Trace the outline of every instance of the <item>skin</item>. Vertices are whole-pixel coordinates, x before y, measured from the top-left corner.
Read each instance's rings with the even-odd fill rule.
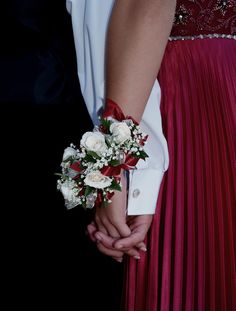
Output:
[[[140,121],[148,99],[159,70],[173,22],[176,2],[175,0],[116,0],[108,27],[106,51],[106,84],[105,88],[106,96],[116,102],[121,108],[125,115],[130,115],[135,118],[138,122]],[[116,192],[108,208],[97,208],[94,221],[88,227],[88,231],[90,236],[93,241],[97,241],[97,247],[103,253],[114,258],[118,261],[121,261],[125,253],[137,259],[140,258],[139,251],[145,249],[144,239],[152,221],[152,215],[143,215],[127,218],[126,213],[127,204],[126,199],[126,182],[124,176],[122,181],[123,187],[122,192]]]
[[[137,259],[140,259],[140,255],[139,251],[147,252],[146,244],[143,241],[145,238],[152,221],[153,215],[141,215],[139,216],[130,217],[126,220],[131,230],[131,234],[129,237],[121,239],[116,239],[102,232],[97,230],[97,226],[93,221],[88,227],[88,232],[90,237],[92,241],[96,242],[98,250],[104,254],[112,257],[119,262],[122,262],[124,253]]]

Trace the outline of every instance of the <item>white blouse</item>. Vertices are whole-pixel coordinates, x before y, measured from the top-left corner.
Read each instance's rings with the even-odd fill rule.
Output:
[[[106,32],[110,16],[113,6],[115,0],[67,0],[67,10],[71,14],[77,59],[78,74],[82,93],[89,113],[94,123],[97,124],[99,112],[104,103],[104,63]],[[156,79],[148,101],[140,124],[142,128],[149,136],[148,140],[145,146],[145,150],[150,157],[145,161],[140,160],[137,166],[137,170],[130,171],[129,178],[128,215],[155,214],[156,203],[161,182],[165,171],[167,170],[169,162],[167,143],[162,131],[162,126],[160,110],[160,89],[158,81]]]

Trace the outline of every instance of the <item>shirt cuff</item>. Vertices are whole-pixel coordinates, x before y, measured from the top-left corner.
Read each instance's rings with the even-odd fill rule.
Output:
[[[153,169],[149,168],[147,169],[133,170],[129,172],[129,182],[128,199],[128,203],[127,214],[131,215],[155,214],[157,200],[161,183],[163,178],[164,172],[162,169]]]

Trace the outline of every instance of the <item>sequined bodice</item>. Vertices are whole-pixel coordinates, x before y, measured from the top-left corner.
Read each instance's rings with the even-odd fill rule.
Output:
[[[211,36],[227,36],[236,39],[236,0],[178,0],[177,3],[175,18],[174,23],[171,34],[171,38],[174,39],[178,38],[180,39],[184,37],[188,38]]]

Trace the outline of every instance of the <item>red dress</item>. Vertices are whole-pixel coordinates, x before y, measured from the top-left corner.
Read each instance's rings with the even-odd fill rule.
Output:
[[[142,255],[140,260],[127,259],[125,272],[124,303],[122,310],[133,311],[236,311],[236,0],[183,0],[178,2],[173,30],[165,54],[159,76],[162,93],[161,111],[164,131],[168,144],[170,159],[170,166],[164,177],[158,199],[155,217],[147,238],[148,253]]]

